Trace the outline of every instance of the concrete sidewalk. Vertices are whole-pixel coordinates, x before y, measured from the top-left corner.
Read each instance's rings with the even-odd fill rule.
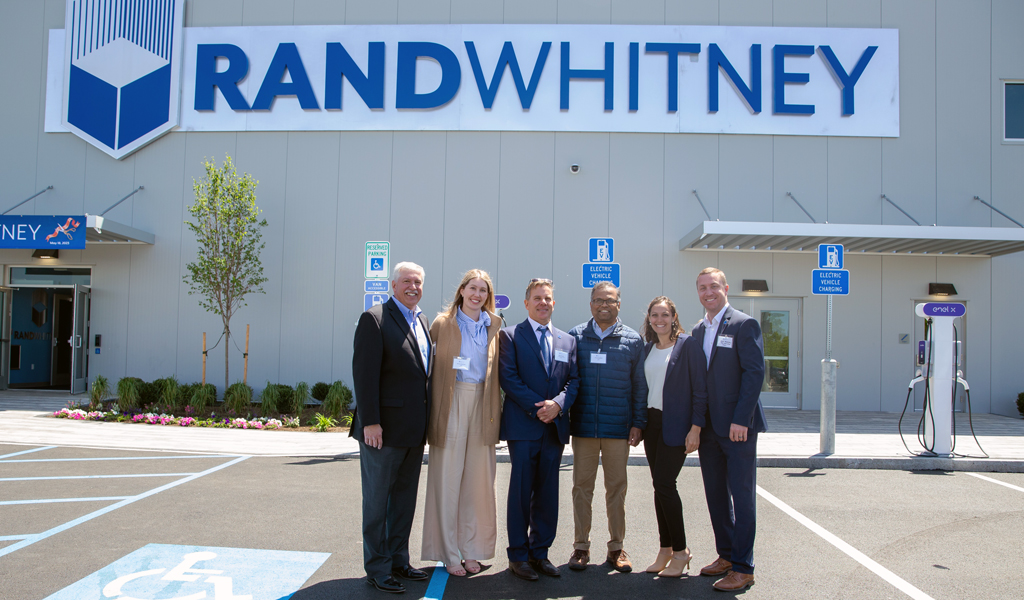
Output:
[[[839,412],[837,418],[836,454],[819,455],[819,413],[814,411],[768,410],[767,415],[770,431],[761,435],[758,444],[759,466],[812,469],[825,468],[845,468],[1009,472],[1024,472],[1024,420],[989,414],[974,415],[973,424],[981,449],[972,437],[967,415],[958,414],[955,452],[967,457],[950,459],[915,457],[905,448],[897,431],[899,413]],[[51,413],[65,406],[69,398],[66,393],[15,391],[0,392],[0,443],[97,447],[122,449],[274,456],[334,456],[359,454],[358,444],[346,434],[284,431],[185,428],[181,427],[73,421],[47,417]],[[907,446],[916,453],[923,450],[916,439],[920,413],[905,415],[902,427]],[[647,465],[642,445],[631,450],[630,464]],[[507,449],[502,444],[498,448],[499,461],[508,461]],[[571,446],[567,446],[563,462],[572,463]],[[699,456],[689,456],[687,466],[698,465]],[[991,457],[983,458],[981,447]]]

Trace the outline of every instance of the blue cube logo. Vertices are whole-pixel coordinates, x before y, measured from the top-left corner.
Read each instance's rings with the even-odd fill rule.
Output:
[[[184,0],[68,0],[66,10],[65,67],[62,124],[74,133],[113,157],[120,159],[177,126],[179,113],[179,77]]]

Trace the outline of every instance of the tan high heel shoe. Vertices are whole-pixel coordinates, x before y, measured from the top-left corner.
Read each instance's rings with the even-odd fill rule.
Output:
[[[672,558],[673,553],[671,547],[661,548],[653,564],[646,568],[646,572],[651,573],[659,573],[667,567]]]
[[[672,558],[667,567],[659,573],[661,577],[681,577],[684,572],[688,569],[693,556],[687,548],[682,551],[674,553]]]

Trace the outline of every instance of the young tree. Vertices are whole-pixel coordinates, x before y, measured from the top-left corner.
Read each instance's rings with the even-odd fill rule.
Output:
[[[267,281],[260,258],[260,253],[266,244],[262,240],[262,229],[268,225],[266,219],[260,220],[260,211],[255,202],[255,189],[258,183],[249,173],[238,176],[231,157],[227,156],[222,167],[218,169],[214,161],[204,160],[205,176],[199,181],[193,180],[196,202],[188,209],[194,221],[185,222],[198,241],[197,261],[186,264],[188,272],[183,279],[190,289],[189,295],[198,294],[201,307],[222,317],[225,349],[225,391],[229,384],[229,362],[230,320],[238,308],[245,305],[245,296],[250,293],[263,293],[262,284]]]

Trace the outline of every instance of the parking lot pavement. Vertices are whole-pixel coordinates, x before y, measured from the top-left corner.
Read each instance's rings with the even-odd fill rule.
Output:
[[[214,456],[0,444],[0,598],[15,600],[82,598],[180,598],[204,589],[211,600],[251,595],[253,600],[265,599],[273,586],[294,579],[295,600],[383,597],[365,584],[361,565],[359,460],[351,456],[316,458]],[[935,598],[1019,598],[1024,576],[1020,542],[1024,535],[1024,475],[1015,473],[969,473],[761,468],[759,474],[758,526],[756,584],[742,595],[751,598]],[[500,463],[496,485],[499,532],[497,555],[482,574],[467,578],[448,577],[438,568],[431,582],[409,583],[407,596],[460,599],[537,598],[722,598],[697,571],[716,557],[698,468],[684,468],[679,479],[690,549],[696,555],[688,576],[678,580],[659,579],[641,571],[656,555],[658,543],[648,468],[630,466],[626,546],[637,572],[625,576],[600,563],[579,574],[563,568],[572,549],[571,466],[562,467],[559,531],[550,558],[564,569],[561,578],[525,583],[509,575],[504,554],[504,505],[509,469]],[[604,558],[607,535],[600,473],[595,501],[591,556],[598,563]],[[419,557],[425,467],[411,545],[414,566],[427,566]],[[147,596],[142,590],[174,575],[195,578]]]

